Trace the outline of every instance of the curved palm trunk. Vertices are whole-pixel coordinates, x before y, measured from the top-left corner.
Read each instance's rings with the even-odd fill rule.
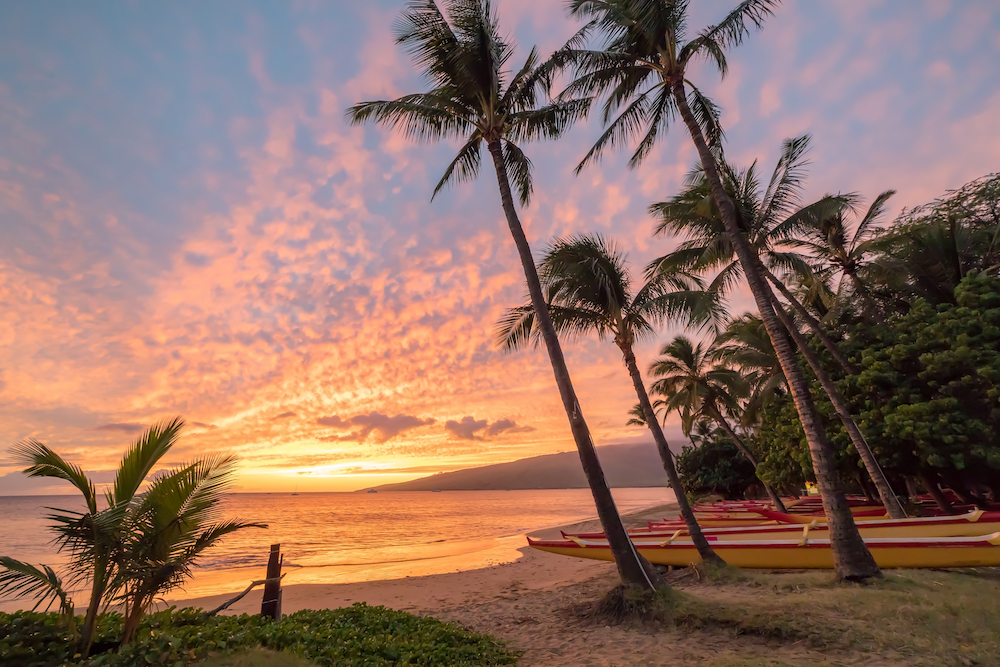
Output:
[[[860,369],[849,361],[833,340],[825,332],[819,322],[787,288],[784,284],[773,275],[767,267],[762,265],[764,274],[779,291],[786,300],[790,303],[812,332],[821,341],[824,346],[849,375],[857,375]]]
[[[806,436],[828,524],[835,570],[840,578],[851,580],[863,580],[882,575],[860,535],[847,502],[843,486],[834,466],[834,451],[823,429],[819,415],[811,399],[807,382],[772,306],[773,295],[758,268],[759,261],[739,229],[734,206],[724,189],[713,155],[687,102],[682,78],[671,82],[673,96],[699,154],[714,200],[720,211],[727,233],[743,269],[761,317],[778,357]]]
[[[624,343],[619,345],[645,416],[647,424],[652,434],[669,481],[675,495],[679,508],[693,542],[703,562],[724,565],[725,561],[714,552],[704,535],[694,515],[682,486],[668,445],[646,391],[631,345]]]
[[[819,381],[821,386],[830,399],[878,492],[880,499],[890,518],[899,519],[908,517],[899,502],[868,444],[852,416],[845,400],[837,389],[833,380],[822,366],[817,356],[781,304],[774,301],[775,312],[805,358]]]
[[[755,473],[758,465],[757,459],[731,426],[728,421],[720,411],[713,406],[710,406],[709,413],[712,417],[728,435],[743,455],[755,468]],[[768,496],[772,502],[776,511],[786,513],[787,510],[779,496],[772,487],[762,480],[760,480],[763,485]]]
[[[522,264],[538,327],[544,341],[585,474],[593,495],[598,515],[623,582],[627,586],[650,589],[665,585],[658,573],[635,549],[629,538],[616,507],[597,455],[596,449],[573,388],[569,372],[544,298],[531,251],[514,206],[500,140],[494,139],[487,144],[495,166],[504,212]]]

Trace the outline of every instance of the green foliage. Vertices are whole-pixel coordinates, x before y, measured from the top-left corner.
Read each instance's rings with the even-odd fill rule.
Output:
[[[970,273],[955,287],[955,303],[932,304],[918,299],[906,314],[892,318],[882,326],[857,325],[842,344],[845,352],[862,367],[859,376],[841,376],[838,383],[880,463],[889,475],[927,475],[955,486],[975,482],[1000,490],[1000,323],[1000,277]],[[798,488],[802,480],[813,478],[804,436],[790,398],[784,395],[763,408],[755,439],[765,455],[757,472],[772,485],[787,489]],[[810,388],[829,435],[837,449],[839,471],[849,480],[858,473],[857,456],[828,399],[814,380]]]
[[[754,466],[742,455],[734,444],[717,430],[711,435],[703,439],[699,447],[688,446],[675,458],[682,485],[686,493],[694,495],[717,494],[729,499],[741,498],[746,490],[757,481]]]
[[[1000,443],[996,440],[1000,429],[1000,278],[972,273],[965,277],[955,289],[955,304],[942,304],[935,307],[919,299],[905,316],[879,332],[877,339],[860,352],[864,369],[857,379],[857,390],[865,396],[861,414],[864,426],[899,471],[912,473],[922,470],[943,474],[946,479],[973,479],[994,487],[1000,485]]]
[[[356,665],[514,665],[518,656],[492,637],[471,632],[458,626],[381,607],[373,607],[360,603],[348,608],[318,611],[304,610],[286,616],[277,622],[253,615],[203,617],[199,609],[168,610],[148,615],[143,621],[133,643],[83,659],[76,654],[76,645],[58,615],[27,612],[0,615],[0,651],[6,667],[44,667],[67,664],[86,665],[90,667],[121,667],[146,664],[183,665],[200,661],[212,655],[232,653],[257,648],[288,652],[323,666],[350,667]],[[98,627],[95,647],[110,646],[121,633],[123,620],[118,614],[107,614]]]

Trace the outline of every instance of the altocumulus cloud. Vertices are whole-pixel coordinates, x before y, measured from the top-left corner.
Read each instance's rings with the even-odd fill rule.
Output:
[[[526,426],[518,426],[515,421],[506,418],[498,420],[490,424],[487,419],[477,420],[471,416],[465,416],[460,421],[448,420],[445,424],[445,429],[459,439],[470,440],[481,440],[507,432],[512,433],[534,431],[534,427]],[[483,435],[476,435],[482,430]]]
[[[334,415],[317,419],[318,425],[341,429],[360,427],[359,430],[344,436],[336,436],[330,439],[345,441],[351,440],[364,441],[374,433],[378,442],[385,442],[406,431],[433,424],[437,421],[432,418],[423,419],[412,415],[399,414],[391,416],[375,411],[365,414],[358,415],[345,419],[338,415]]]
[[[101,431],[117,431],[129,433],[139,432],[145,430],[145,425],[138,423],[120,422],[118,423],[110,423],[97,426],[94,430]]]

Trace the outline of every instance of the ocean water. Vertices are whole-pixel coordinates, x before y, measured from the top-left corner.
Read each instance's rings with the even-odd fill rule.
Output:
[[[207,551],[184,591],[175,593],[170,598],[194,597],[243,589],[250,580],[263,578],[270,544],[280,543],[287,575],[284,583],[344,583],[436,574],[487,566],[516,560],[525,544],[525,532],[566,524],[597,515],[588,489],[554,490],[345,493],[285,493],[231,494],[224,499],[223,515],[269,524],[267,529],[247,529],[231,535]],[[78,510],[83,506],[74,496],[0,497],[0,555],[58,567],[65,559],[54,550],[45,517],[50,507]],[[619,511],[624,513],[673,501],[673,493],[667,488],[613,489]],[[0,611],[18,607],[13,601],[0,599]]]

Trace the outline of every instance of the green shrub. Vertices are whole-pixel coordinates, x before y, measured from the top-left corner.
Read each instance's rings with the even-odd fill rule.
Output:
[[[323,666],[350,667],[356,665],[516,665],[517,654],[508,650],[502,642],[490,636],[473,633],[458,626],[385,608],[358,603],[349,608],[316,611],[306,610],[290,614],[276,622],[253,615],[203,617],[201,610],[169,610],[151,614],[144,619],[134,641],[115,650],[112,643],[121,635],[122,617],[107,613],[97,629],[94,655],[82,661],[76,653],[76,643],[57,613],[0,613],[0,652],[5,667],[46,667],[69,664],[97,667],[123,667],[137,665],[184,665],[203,660],[211,654],[225,654],[258,647],[291,653]]]

